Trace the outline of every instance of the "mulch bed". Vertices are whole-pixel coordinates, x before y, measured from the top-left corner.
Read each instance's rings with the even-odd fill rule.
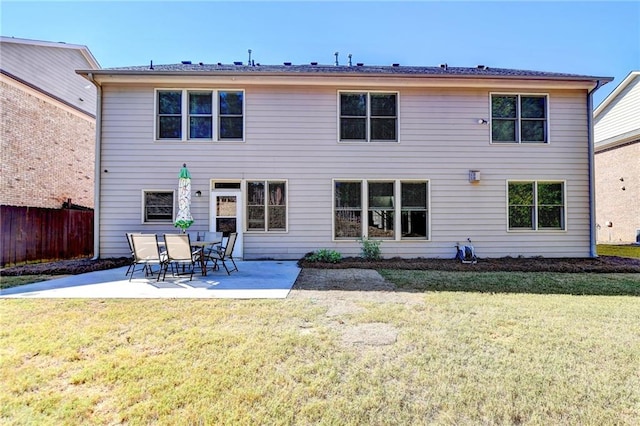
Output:
[[[337,269],[349,268],[380,269],[425,270],[458,271],[493,272],[503,271],[508,272],[553,272],[576,273],[640,273],[640,259],[609,256],[601,256],[597,258],[545,258],[541,257],[525,258],[516,258],[510,257],[479,259],[476,264],[464,264],[454,259],[430,259],[424,258],[408,259],[396,258],[371,261],[360,258],[345,258],[338,263],[311,262],[305,259],[299,261],[299,265],[304,268],[314,268]]]
[[[299,265],[303,268],[336,269],[389,269],[493,272],[501,271],[510,272],[554,272],[577,273],[640,273],[640,259],[609,256],[601,256],[597,258],[545,258],[541,257],[527,258],[514,258],[510,257],[479,259],[476,264],[463,264],[453,259],[432,259],[422,258],[408,259],[396,258],[371,261],[356,257],[344,258],[338,263],[311,262],[305,259],[299,260]],[[100,270],[110,269],[129,265],[130,259],[126,257],[93,260],[88,258],[28,264],[0,269],[0,276],[39,275],[73,275]]]

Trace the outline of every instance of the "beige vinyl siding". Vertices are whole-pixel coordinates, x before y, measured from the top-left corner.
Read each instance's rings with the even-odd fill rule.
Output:
[[[468,89],[375,87],[375,91],[399,92],[399,142],[338,143],[338,92],[351,87],[264,87],[249,84],[245,88],[245,142],[194,142],[154,141],[154,90],[162,87],[150,85],[131,87],[105,85],[103,94],[102,175],[100,222],[101,231],[100,252],[102,257],[127,255],[127,244],[124,235],[127,231],[176,232],[172,226],[140,224],[141,188],[176,189],[179,167],[186,162],[192,175],[192,190],[202,190],[203,196],[192,200],[192,212],[195,222],[190,231],[209,230],[209,183],[211,179],[287,180],[288,228],[286,233],[244,233],[244,258],[301,258],[305,253],[321,248],[336,249],[346,256],[360,255],[360,244],[356,241],[333,241],[333,197],[332,179],[430,180],[430,240],[383,241],[381,248],[384,256],[454,258],[456,242],[471,238],[480,257],[517,256],[589,256],[589,229],[586,95],[584,91],[539,91],[549,95],[550,144],[490,145],[488,125],[478,125],[477,119],[489,117],[489,94],[492,89]],[[507,231],[506,180],[564,180],[567,194],[567,231],[516,233]],[[468,183],[469,169],[481,170],[481,183]]]
[[[636,76],[616,97],[607,107],[600,111],[594,122],[594,137],[597,147],[599,142],[635,131],[637,132],[640,128],[640,77]]]
[[[91,69],[98,66],[86,60],[79,49],[63,44],[48,46],[31,43],[7,42],[2,41],[1,45],[2,69],[44,92],[52,95],[75,107],[94,116],[96,112],[96,87],[81,76],[76,74],[76,69]]]

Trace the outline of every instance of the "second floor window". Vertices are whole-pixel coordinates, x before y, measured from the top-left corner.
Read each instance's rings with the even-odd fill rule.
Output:
[[[339,137],[341,141],[361,141],[365,142],[386,141],[397,141],[398,124],[397,103],[398,93],[348,92],[340,92],[339,97],[340,120],[339,131]]]
[[[493,143],[548,143],[548,99],[546,95],[495,94],[491,94],[491,139]]]
[[[235,90],[158,90],[156,95],[157,99],[156,112],[156,136],[158,140],[242,141],[244,137],[244,92]]]

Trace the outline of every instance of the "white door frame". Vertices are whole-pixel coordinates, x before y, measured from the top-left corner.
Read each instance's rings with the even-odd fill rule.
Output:
[[[243,229],[244,225],[243,218],[243,199],[241,189],[235,190],[212,190],[210,200],[210,232],[217,232],[216,225],[217,227],[217,200],[219,196],[228,197],[236,197],[236,210],[235,214],[236,222],[236,231],[238,235],[234,248],[233,254],[234,258],[243,259]],[[233,217],[231,216],[223,216],[226,217]]]

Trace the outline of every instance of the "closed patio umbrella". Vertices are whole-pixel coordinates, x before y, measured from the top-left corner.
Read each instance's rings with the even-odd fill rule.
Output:
[[[178,200],[178,211],[174,225],[176,227],[182,228],[181,229],[184,234],[187,228],[191,226],[194,221],[190,212],[191,198],[191,177],[185,163],[179,173]]]

